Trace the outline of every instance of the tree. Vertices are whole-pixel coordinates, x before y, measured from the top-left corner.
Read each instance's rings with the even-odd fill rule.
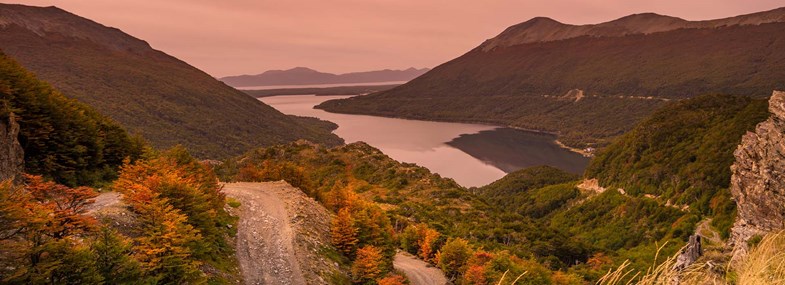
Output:
[[[186,223],[187,217],[167,203],[165,199],[156,197],[149,202],[137,205],[136,210],[139,214],[138,219],[140,226],[134,249],[137,253],[136,255],[147,275],[159,283],[168,284],[195,283],[202,280],[201,273],[198,268],[200,263],[193,259],[189,244],[198,241],[201,237],[198,231]]]
[[[404,276],[397,274],[391,274],[379,280],[378,281],[378,285],[403,285],[407,284],[407,280]]]
[[[20,132],[19,141],[24,150],[25,164],[25,172],[41,176],[69,186],[102,184],[114,178],[122,160],[127,157],[136,158],[141,154],[142,146],[117,124],[88,106],[66,97],[46,83],[39,80],[31,73],[27,71],[9,57],[0,52],[0,101],[19,117]]]
[[[358,242],[357,235],[357,230],[354,226],[354,221],[348,208],[339,209],[337,216],[333,220],[331,224],[331,239],[334,246],[341,251],[344,255],[349,257],[353,256],[355,250]]]
[[[447,242],[440,250],[438,254],[438,265],[451,280],[457,279],[465,269],[464,267],[472,254],[472,249],[466,240],[459,238],[455,238],[447,241]]]
[[[82,186],[83,187],[72,188],[52,182],[47,182],[40,176],[26,175],[27,185],[26,189],[31,195],[33,200],[51,209],[53,212],[51,219],[47,224],[46,233],[57,240],[72,235],[87,232],[93,230],[98,222],[90,216],[83,215],[87,212],[87,205],[94,203],[94,198],[99,195],[91,188]]]
[[[91,245],[92,250],[95,252],[98,271],[101,275],[107,284],[129,284],[140,281],[142,275],[142,270],[139,262],[132,257],[132,244],[126,239],[107,227],[102,227],[94,239]]]
[[[4,281],[11,283],[44,284],[89,284],[100,283],[103,279],[97,269],[95,254],[83,243],[84,237],[90,234],[97,222],[84,214],[87,206],[93,202],[92,198],[96,195],[92,189],[85,187],[71,188],[51,182],[44,181],[42,177],[27,175],[27,186],[23,188],[5,182],[0,189],[0,218],[3,222],[1,239],[3,271]]]
[[[358,284],[374,284],[376,280],[382,276],[384,272],[383,259],[384,258],[380,249],[369,245],[357,250],[357,255],[355,261],[353,262],[351,271],[354,282]]]
[[[418,230],[417,226],[413,225],[409,225],[400,233],[398,235],[400,246],[403,250],[412,254],[417,255],[419,251],[419,243],[418,245],[419,237]]]
[[[194,254],[201,258],[214,258],[220,253],[231,252],[231,247],[226,243],[225,236],[227,231],[225,225],[229,223],[231,218],[224,208],[226,198],[212,169],[195,160],[183,147],[179,146],[146,160],[141,160],[134,163],[128,163],[122,167],[120,176],[113,186],[116,191],[124,194],[124,199],[133,206],[146,204],[156,197],[162,198],[186,217],[188,224],[200,232],[202,239],[192,242],[191,247]]]
[[[433,261],[433,257],[437,249],[435,248],[436,242],[440,235],[438,231],[430,228],[423,224],[419,228],[419,235],[420,239],[418,240],[419,252],[418,256],[427,262]]]
[[[488,285],[488,280],[486,276],[486,267],[479,265],[473,265],[469,266],[463,276],[462,280],[463,280],[461,284],[470,285]]]

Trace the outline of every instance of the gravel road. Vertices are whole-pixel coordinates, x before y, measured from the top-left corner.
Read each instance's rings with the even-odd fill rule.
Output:
[[[226,183],[223,190],[227,195],[241,202],[238,229],[236,254],[246,284],[290,284],[297,285],[306,283],[303,273],[296,258],[293,229],[285,205],[285,201],[280,194],[285,187],[291,187],[287,183]]]
[[[396,269],[403,271],[411,283],[413,285],[440,285],[447,284],[447,280],[442,271],[437,268],[430,266],[425,262],[407,253],[402,252],[398,252],[395,256],[393,264]]]

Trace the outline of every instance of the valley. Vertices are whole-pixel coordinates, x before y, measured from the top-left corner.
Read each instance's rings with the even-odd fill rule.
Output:
[[[387,155],[401,162],[415,163],[443,176],[454,179],[460,184],[467,187],[484,186],[502,177],[507,173],[527,167],[542,165],[550,165],[580,174],[587,165],[589,159],[558,146],[554,141],[554,136],[486,125],[422,121],[359,115],[335,114],[312,108],[322,102],[348,96],[318,96],[293,95],[266,97],[259,99],[286,114],[318,118],[335,123],[338,127],[334,132],[348,143],[362,141],[378,148]]]
[[[57,6],[0,5],[0,284],[423,285],[732,285],[785,284],[785,91],[785,9],[779,3],[688,7],[675,0],[636,2],[613,10],[593,2],[562,10],[562,0],[428,3],[411,0],[300,3],[201,3],[79,0],[75,2],[40,0]],[[674,4],[675,17],[645,11]],[[706,19],[698,10],[726,18]],[[544,12],[531,4],[560,8]]]

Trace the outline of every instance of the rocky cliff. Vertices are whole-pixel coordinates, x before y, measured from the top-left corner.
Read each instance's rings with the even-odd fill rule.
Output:
[[[19,127],[13,114],[10,114],[7,118],[0,120],[0,155],[3,155],[0,158],[0,181],[11,179],[17,180],[21,178],[19,174],[23,172],[24,161],[23,150],[17,139],[19,132]]]
[[[785,92],[775,91],[769,102],[769,109],[771,117],[757,126],[755,132],[746,134],[735,152],[736,161],[732,166],[731,191],[737,204],[738,216],[732,231],[731,243],[736,251],[737,257],[746,255],[749,240],[756,235],[762,235],[773,231],[785,229]]]

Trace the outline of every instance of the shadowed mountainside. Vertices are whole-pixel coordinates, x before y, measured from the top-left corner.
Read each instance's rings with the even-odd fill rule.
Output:
[[[104,26],[54,7],[45,8],[2,4],[0,8],[0,48],[40,78],[50,83],[65,95],[90,105],[118,122],[132,132],[140,134],[158,148],[166,148],[178,144],[184,144],[198,157],[221,158],[239,154],[255,146],[277,144],[303,139],[334,145],[341,143],[341,139],[329,132],[335,125],[326,122],[287,116],[249,96],[224,84],[205,73],[173,57],[152,48],[145,42],[128,35],[117,29]]]
[[[688,22],[679,19],[650,14],[635,15],[593,26],[569,26],[548,19],[538,18],[513,27],[465,54],[397,88],[364,96],[325,102],[319,108],[335,112],[435,120],[489,123],[559,133],[561,141],[570,146],[605,145],[614,137],[622,134],[668,100],[689,98],[708,93],[719,93],[767,97],[773,89],[785,88],[785,71],[781,67],[785,59],[785,8],[767,12],[708,22]]]

